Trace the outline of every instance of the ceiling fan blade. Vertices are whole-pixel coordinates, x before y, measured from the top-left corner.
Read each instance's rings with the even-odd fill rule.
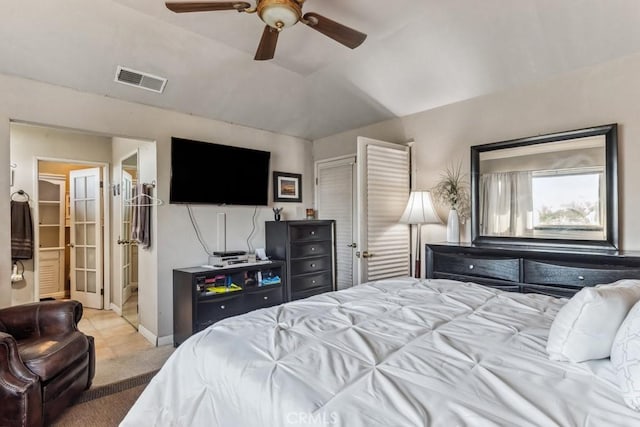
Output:
[[[273,59],[279,34],[280,32],[266,24],[264,31],[254,58],[256,60],[268,60]]]
[[[344,45],[352,49],[357,47],[365,41],[367,35],[351,28],[345,26],[330,19],[316,13],[310,12],[304,15],[302,20],[306,25]]]
[[[251,4],[247,2],[240,2],[237,1],[233,2],[165,2],[166,7],[176,13],[193,12],[219,11],[224,10],[234,10],[243,11],[250,8]]]

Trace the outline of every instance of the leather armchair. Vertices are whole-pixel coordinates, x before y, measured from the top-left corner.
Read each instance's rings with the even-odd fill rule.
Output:
[[[48,425],[70,405],[74,399],[90,386],[95,373],[95,353],[93,337],[84,334],[76,328],[83,314],[81,302],[70,300],[59,300],[33,303],[0,309],[0,403],[0,426],[37,426]]]

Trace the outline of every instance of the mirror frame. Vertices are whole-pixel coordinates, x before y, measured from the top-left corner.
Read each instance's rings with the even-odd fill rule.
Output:
[[[538,247],[557,247],[577,249],[589,249],[618,250],[618,172],[617,149],[617,123],[529,137],[471,146],[471,244],[476,245],[524,245]],[[479,191],[480,153],[497,150],[594,136],[605,135],[605,137],[606,215],[606,240],[579,240],[526,237],[483,236],[479,234]]]

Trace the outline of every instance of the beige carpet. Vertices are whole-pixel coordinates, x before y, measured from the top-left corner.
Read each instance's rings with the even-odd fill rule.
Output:
[[[166,346],[154,347],[133,353],[129,355],[116,358],[100,360],[96,362],[96,373],[91,387],[95,387],[119,381],[159,369],[175,350],[171,344]]]
[[[63,413],[53,425],[59,427],[114,427],[118,426],[135,402],[146,386],[145,384],[103,397],[85,402],[73,406]]]
[[[100,360],[96,365],[96,372],[93,382],[92,387],[77,399],[77,403],[66,410],[56,421],[53,425],[61,427],[103,427],[118,426],[144,389],[157,370],[159,370],[175,349],[170,346],[155,347],[140,351],[130,355],[111,359]]]

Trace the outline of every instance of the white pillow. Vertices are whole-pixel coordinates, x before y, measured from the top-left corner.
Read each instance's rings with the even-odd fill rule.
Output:
[[[551,360],[578,362],[609,357],[616,333],[629,311],[640,298],[640,280],[621,280],[611,284],[594,287],[585,287],[577,293],[560,309],[552,323],[547,344],[547,352]]]
[[[611,351],[611,363],[616,374],[619,387],[620,387],[625,403],[634,410],[640,411],[640,301],[633,306],[633,307],[623,322],[616,335],[614,341]]]

